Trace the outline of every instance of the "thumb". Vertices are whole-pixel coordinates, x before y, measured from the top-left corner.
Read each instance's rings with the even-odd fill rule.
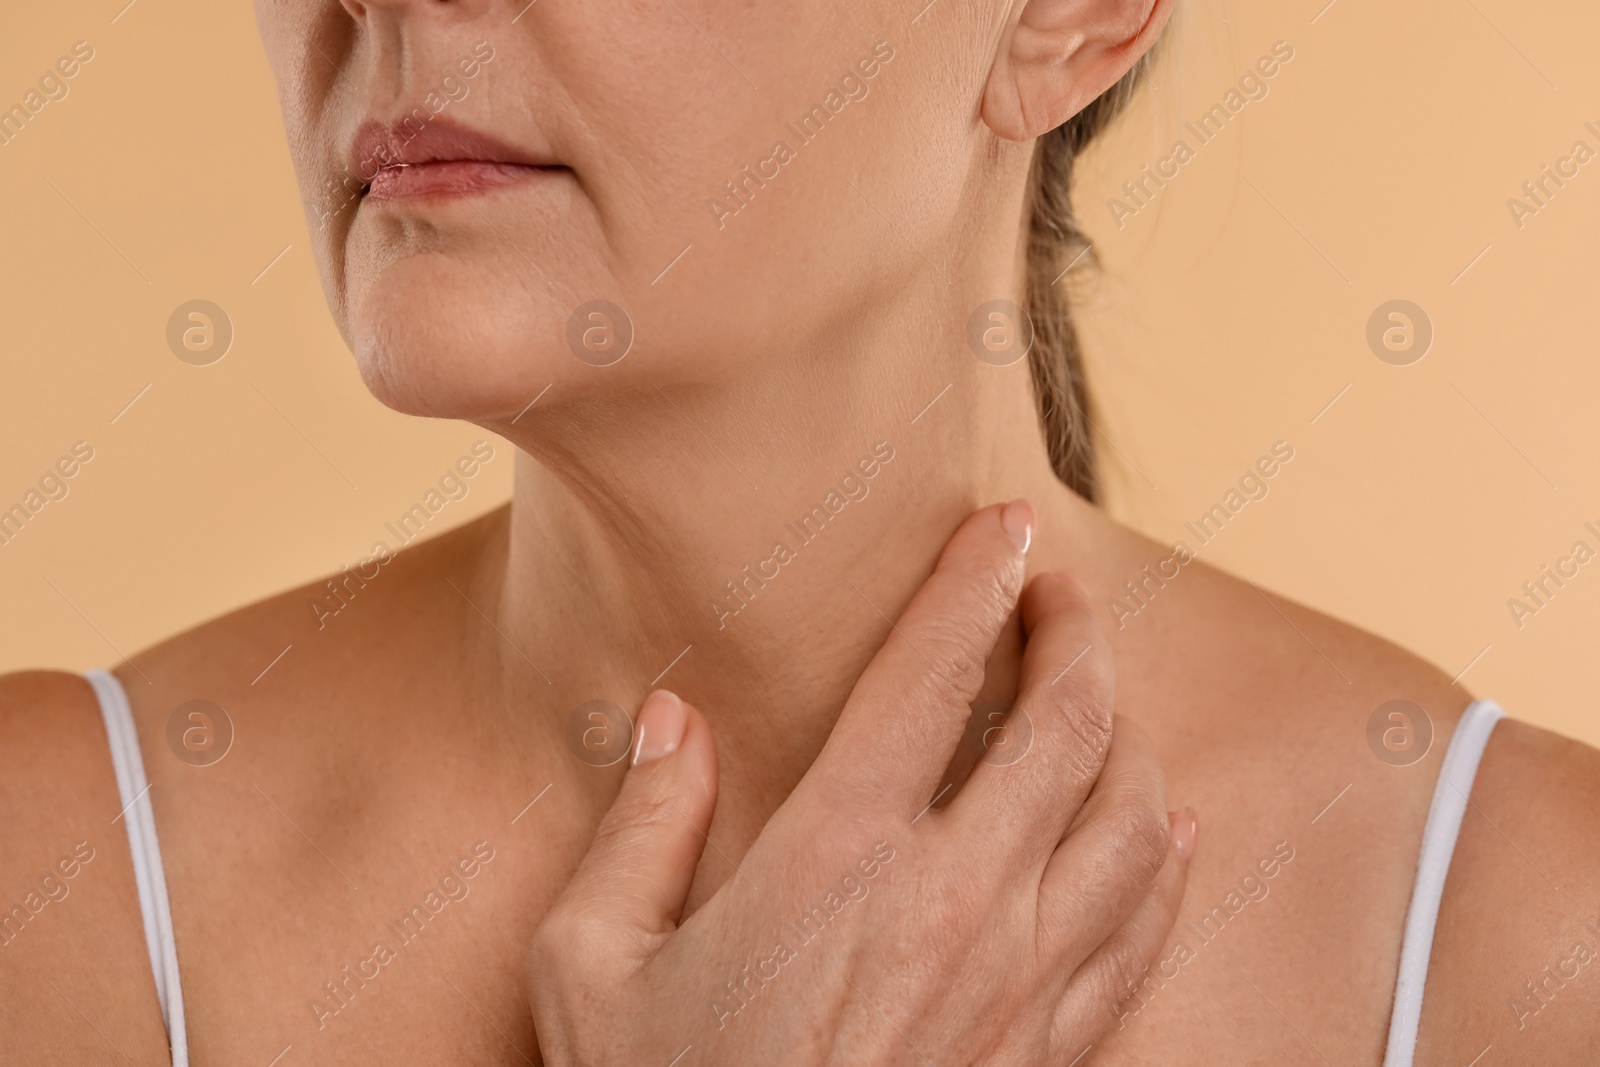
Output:
[[[715,746],[709,725],[697,710],[666,689],[649,693],[639,710],[630,766],[619,794],[599,826],[589,851],[566,892],[567,902],[581,913],[604,915],[608,924],[636,937],[640,955],[651,955],[661,939],[677,927],[717,802],[717,770]]]

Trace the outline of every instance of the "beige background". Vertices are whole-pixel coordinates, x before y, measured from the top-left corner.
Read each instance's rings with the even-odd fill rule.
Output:
[[[1297,456],[1201,557],[1411,647],[1523,718],[1600,744],[1600,562],[1587,567],[1519,630],[1505,602],[1581,537],[1599,549],[1600,450],[1594,449],[1600,161],[1591,162],[1519,230],[1505,202],[1581,138],[1600,151],[1600,71],[1591,60],[1600,11],[1574,1],[1529,8],[1509,0],[1185,2],[1168,49],[1131,113],[1085,163],[1078,208],[1100,243],[1106,270],[1080,289],[1114,512],[1154,536],[1171,541],[1281,438]],[[0,404],[0,509],[18,501],[77,439],[91,442],[96,456],[0,555],[0,669],[99,665],[247,602],[359,559],[390,517],[412,504],[481,431],[394,416],[367,396],[322,304],[266,66],[247,4],[174,0],[8,5],[0,16],[0,105],[15,103],[76,40],[88,40],[97,54],[0,154],[0,313],[6,365]],[[1187,131],[1276,40],[1296,55],[1156,197],[1118,228],[1106,200]],[[237,334],[227,358],[204,369],[178,362],[165,346],[165,322],[176,305],[200,296],[226,308]],[[1380,363],[1364,341],[1369,313],[1394,297],[1421,304],[1436,329],[1431,351],[1412,367]],[[504,451],[445,517],[464,520],[505,499],[511,465]]]

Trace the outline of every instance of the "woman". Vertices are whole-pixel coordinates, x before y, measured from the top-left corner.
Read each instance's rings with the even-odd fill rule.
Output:
[[[1585,966],[1595,944],[1600,759],[1591,750],[1509,721],[1412,656],[1136,536],[1097,511],[1082,384],[1058,279],[1083,250],[1065,206],[1072,157],[1109,118],[1170,13],[1169,0],[1028,0],[1021,4],[685,5],[296,0],[257,5],[331,306],[372,392],[399,411],[475,421],[517,446],[514,503],[480,522],[201,627],[119,667],[144,751],[197,1062],[505,1061],[544,1055],[565,1064],[614,1033],[623,1051],[678,990],[593,980],[597,966],[553,991],[546,971],[619,954],[618,940],[717,901],[791,890],[747,870],[747,853],[824,748],[891,771],[921,724],[857,701],[883,656],[959,663],[979,646],[955,596],[905,634],[893,629],[962,520],[950,552],[988,560],[989,607],[1018,595],[1006,574],[996,501],[1031,500],[1027,572],[1071,572],[1100,606],[1134,583],[1145,610],[1087,621],[1064,584],[1001,633],[977,714],[1039,679],[1022,659],[1052,617],[1089,655],[1060,667],[1086,708],[1109,699],[1150,736],[1172,808],[1193,808],[1204,826],[1177,925],[1125,984],[1066,1027],[1092,1045],[1081,1063],[1451,1063],[1583,1063],[1600,995]],[[108,813],[127,806],[109,774],[97,695],[77,677],[24,675],[7,680],[6,820],[33,856],[63,841],[107,842],[75,882],[81,905],[46,977],[68,976],[77,996],[41,999],[20,1058],[43,1062],[60,1041],[105,1057],[102,1032],[140,1061],[165,1055],[132,886]],[[625,727],[598,699],[631,711],[659,683],[705,714],[659,699],[678,747],[653,748],[649,708],[630,742],[669,798],[717,740],[717,804],[692,881],[630,838],[624,816],[567,889],[623,781],[654,796],[611,755]],[[881,1009],[916,960],[820,1025],[860,1062],[958,1061],[962,1005],[982,1014],[982,982],[931,1012]],[[701,1033],[736,1033],[831,985],[802,949],[792,998],[759,943],[756,992],[710,948],[669,974],[717,974],[709,992],[681,991]],[[173,711],[198,698],[227,709],[239,749],[204,769],[164,758]],[[995,1062],[1071,1062],[1079,1045],[1055,1038],[1022,1050],[983,1046]],[[1023,697],[1029,727],[1070,768],[1060,717]],[[387,932],[425,892],[442,901],[432,933]],[[570,916],[640,908],[656,885],[655,916],[607,927]],[[858,836],[843,820],[788,828],[784,841]],[[939,918],[960,941],[989,913],[968,903]],[[1069,819],[1084,789],[1081,765],[1048,817]],[[1398,755],[1383,742],[1390,724],[1432,732]],[[531,956],[532,1010],[521,966],[534,928],[561,897]],[[1032,766],[1031,752],[986,758],[975,774]],[[624,899],[607,901],[606,863],[628,864]],[[865,810],[842,772],[826,779],[837,802]]]

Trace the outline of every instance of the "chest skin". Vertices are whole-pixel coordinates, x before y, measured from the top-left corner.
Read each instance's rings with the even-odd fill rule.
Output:
[[[323,742],[324,761],[296,761],[292,731],[277,752],[265,737],[223,774],[154,776],[196,1062],[267,1058],[290,1046],[298,1063],[539,1062],[526,1002],[523,954],[540,918],[576,868],[603,810],[590,791],[596,777],[618,771],[581,766],[562,753],[496,753],[450,731],[385,745],[365,743],[359,731]],[[1383,783],[1362,782],[1360,762],[1349,768],[1350,789],[1324,812],[1341,788],[1339,773],[1325,773],[1325,795],[1310,799],[1294,761],[1236,754],[1229,763],[1174,760],[1168,793],[1202,812],[1202,833],[1179,923],[1131,1000],[1104,1008],[1113,1027],[1085,1063],[1146,1063],[1156,1056],[1194,1064],[1316,1062],[1379,1062],[1413,860],[1399,844],[1421,818],[1414,810],[1397,816]],[[717,850],[736,862],[748,842],[744,830],[712,828]],[[732,873],[721,862],[702,867],[707,889]],[[746,813],[761,800],[725,792],[722,803]]]

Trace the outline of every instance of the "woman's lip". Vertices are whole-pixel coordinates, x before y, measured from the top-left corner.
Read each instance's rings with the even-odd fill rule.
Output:
[[[498,189],[512,184],[545,178],[561,172],[566,168],[474,160],[435,160],[426,162],[385,166],[372,176],[368,184],[367,199],[383,201],[426,198],[464,197]]]
[[[357,129],[351,143],[349,167],[366,186],[365,197],[378,201],[472,196],[517,183],[542,179],[567,170],[544,153],[510,142],[442,115],[423,120],[413,118],[402,122],[365,121]]]

